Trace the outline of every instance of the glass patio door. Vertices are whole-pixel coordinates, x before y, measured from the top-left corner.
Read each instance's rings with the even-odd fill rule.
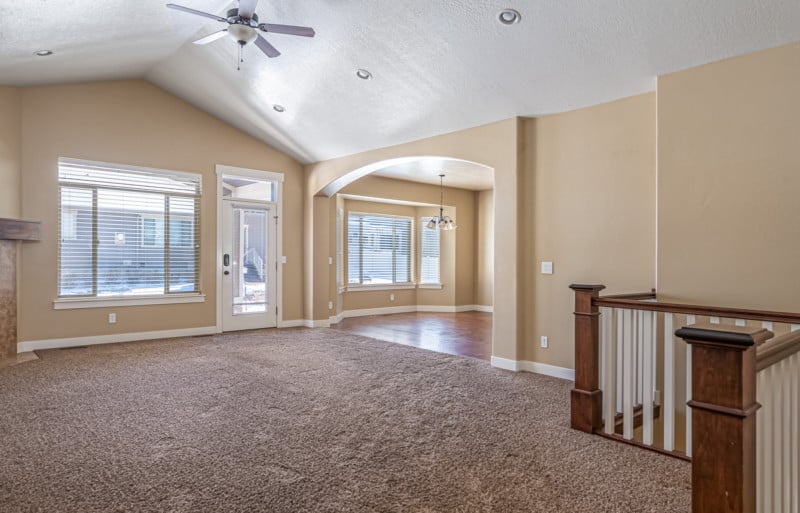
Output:
[[[277,324],[275,275],[276,271],[276,257],[275,236],[276,226],[274,205],[228,200],[224,200],[222,246],[223,331],[227,331],[273,327]]]

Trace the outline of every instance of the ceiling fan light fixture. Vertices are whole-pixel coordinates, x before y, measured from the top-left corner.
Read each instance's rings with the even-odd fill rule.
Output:
[[[520,22],[521,18],[521,14],[515,9],[508,8],[502,10],[498,15],[498,19],[502,24],[507,25],[512,25]]]
[[[364,80],[368,80],[372,78],[372,73],[365,69],[358,69],[356,72],[356,76],[361,79]]]
[[[238,23],[233,23],[228,28],[227,33],[239,44],[243,46],[254,41],[258,37],[258,32],[251,26]]]
[[[44,57],[53,55],[53,51],[49,50],[39,50],[34,52],[34,56]]]

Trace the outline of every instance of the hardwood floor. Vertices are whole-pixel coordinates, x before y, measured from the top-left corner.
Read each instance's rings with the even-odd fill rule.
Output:
[[[491,356],[492,313],[478,312],[463,312],[461,313],[411,313],[358,317],[343,319],[340,323],[332,325],[331,328],[378,339],[445,353],[489,360]]]

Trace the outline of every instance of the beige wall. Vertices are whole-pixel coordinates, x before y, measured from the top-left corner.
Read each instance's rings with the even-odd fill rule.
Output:
[[[469,233],[460,233],[460,229],[441,233],[440,260],[442,289],[402,289],[371,291],[367,290],[347,291],[342,294],[343,310],[352,310],[423,305],[456,306],[456,291],[461,286],[456,277],[459,255],[456,250],[457,241],[463,244],[476,244],[475,238]],[[414,232],[414,245],[418,247],[421,228],[418,221],[421,217],[438,215],[438,207],[425,207],[352,200],[344,200],[345,220],[349,212],[375,213],[411,217],[415,219]],[[374,191],[380,197],[382,191],[387,190],[386,184],[390,184],[391,190],[410,191],[417,189],[424,195],[427,185],[375,177],[366,177],[367,188],[380,184]],[[463,193],[474,194],[468,191],[448,188],[445,194],[448,199],[455,190],[460,198],[465,197]],[[446,212],[457,219],[457,208],[446,205]],[[415,254],[414,272],[418,272],[418,254]],[[390,298],[394,293],[394,301]]]
[[[525,220],[521,237],[523,250],[521,280],[526,306],[522,327],[526,343],[523,359],[569,368],[573,367],[574,347],[573,292],[568,288],[571,283],[604,283],[608,293],[647,291],[654,285],[655,223],[656,95],[651,93],[576,111],[525,121],[526,158],[522,186],[526,200],[523,212]],[[554,275],[540,274],[540,261],[553,261]],[[543,335],[549,337],[550,348],[541,350],[538,339]]]
[[[42,221],[42,242],[22,245],[19,340],[23,341],[132,332],[214,326],[216,316],[216,226],[216,163],[285,173],[284,196],[284,252],[288,262],[284,266],[283,319],[302,319],[302,250],[303,182],[302,167],[290,158],[144,81],[135,80],[26,88],[22,90],[22,217]],[[205,304],[190,304],[53,311],[53,300],[57,294],[57,159],[62,156],[91,160],[202,173],[203,179],[201,239],[213,242],[202,244],[201,288],[207,297]],[[107,314],[112,310],[117,313],[118,324],[107,324]]]
[[[477,217],[476,252],[475,305],[491,306],[493,304],[494,270],[494,190],[481,191],[476,195]]]
[[[659,77],[658,112],[659,170],[658,289],[665,298],[704,304],[797,312],[800,306],[795,290],[799,284],[800,240],[798,229],[800,214],[800,154],[798,122],[800,116],[800,42],[790,45],[727,60]]]
[[[0,87],[0,217],[11,218],[19,218],[20,214],[21,137],[21,92],[20,88]]]

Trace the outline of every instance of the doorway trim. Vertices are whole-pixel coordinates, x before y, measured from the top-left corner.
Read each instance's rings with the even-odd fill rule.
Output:
[[[216,254],[215,263],[216,285],[216,327],[217,333],[222,333],[223,329],[222,317],[223,313],[222,281],[223,277],[222,271],[223,239],[222,231],[223,217],[223,175],[232,175],[274,181],[276,185],[276,205],[278,221],[276,228],[276,258],[277,262],[276,277],[276,301],[277,311],[276,324],[277,328],[283,327],[282,317],[283,313],[282,297],[283,267],[285,260],[282,249],[283,243],[283,213],[282,209],[284,173],[244,168],[220,164],[216,164]]]

